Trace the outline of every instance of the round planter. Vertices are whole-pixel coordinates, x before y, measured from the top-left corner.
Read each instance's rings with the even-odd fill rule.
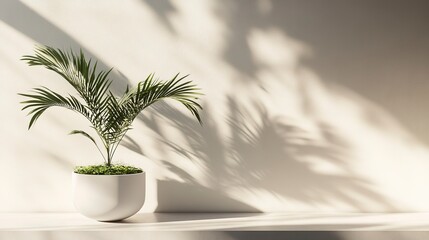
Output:
[[[145,198],[145,173],[130,174],[122,175],[90,175],[73,173],[72,179],[73,187],[73,199],[76,209],[82,214],[90,218],[100,221],[118,221],[130,217],[139,211],[143,205]]]

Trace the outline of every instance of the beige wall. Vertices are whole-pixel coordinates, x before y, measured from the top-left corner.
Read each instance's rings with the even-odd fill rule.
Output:
[[[143,167],[148,172],[147,201],[144,211],[429,211],[429,132],[427,107],[429,86],[429,4],[425,1],[346,1],[340,0],[318,1],[131,1],[56,1],[52,0],[20,1],[0,1],[0,126],[1,138],[0,211],[73,211],[70,182],[72,166],[102,162],[98,152],[83,138],[66,135],[72,129],[86,128],[87,124],[82,118],[61,109],[53,109],[45,114],[31,131],[26,130],[28,119],[20,109],[18,94],[41,84],[63,92],[72,90],[58,76],[41,68],[29,68],[18,58],[32,52],[34,44],[40,43],[62,48],[83,48],[88,55],[98,58],[104,68],[114,67],[115,90],[119,91],[128,83],[134,84],[153,71],[162,78],[169,78],[178,72],[187,73],[204,91],[204,126],[200,127],[185,110],[172,103],[158,105],[138,118],[124,146],[117,153],[117,160]]]

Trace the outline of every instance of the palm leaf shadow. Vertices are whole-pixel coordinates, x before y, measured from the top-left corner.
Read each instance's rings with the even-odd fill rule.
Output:
[[[199,187],[209,188],[219,194],[227,195],[226,190],[232,186],[251,192],[256,190],[268,192],[274,197],[293,200],[316,206],[321,204],[332,205],[338,200],[356,210],[367,211],[366,202],[372,203],[390,212],[396,208],[387,202],[382,195],[373,190],[370,182],[357,176],[353,171],[346,160],[349,149],[347,142],[334,128],[325,123],[320,123],[322,138],[318,140],[307,139],[305,131],[297,126],[288,123],[287,119],[270,117],[265,109],[256,103],[259,114],[260,122],[253,119],[244,107],[239,104],[234,98],[229,97],[228,104],[230,115],[226,118],[232,134],[230,140],[220,135],[220,126],[214,122],[210,114],[210,110],[206,105],[203,117],[204,123],[204,128],[199,128],[187,115],[166,104],[158,105],[148,114],[139,118],[151,129],[159,134],[165,151],[174,151],[178,154],[198,164],[204,164],[206,181],[210,183],[208,187],[200,181],[198,177],[193,176],[180,167],[166,160],[161,160],[164,166],[179,176],[185,182],[181,183],[171,180],[162,181],[159,187],[159,211],[163,211],[163,200],[177,197],[173,190],[182,186],[181,191],[190,193],[181,195],[180,201],[194,203],[200,195],[187,189],[195,189]],[[344,173],[338,174],[322,173],[314,169],[311,163],[305,161],[309,157],[315,157],[333,164],[341,169]],[[170,140],[159,130],[163,127],[157,123],[160,118],[166,120],[180,132],[185,141],[178,143]],[[227,202],[221,202],[215,203],[208,201],[205,207],[214,211],[231,210]],[[250,204],[242,202],[243,208],[238,207],[235,211],[249,211]],[[168,200],[166,204],[172,209]]]

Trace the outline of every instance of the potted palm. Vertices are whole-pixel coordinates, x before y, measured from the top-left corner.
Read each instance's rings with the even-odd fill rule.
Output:
[[[72,51],[66,51],[46,46],[37,46],[34,55],[23,56],[22,60],[26,61],[30,66],[42,66],[57,73],[63,78],[74,88],[76,96],[70,95],[64,96],[45,87],[34,88],[31,93],[19,94],[27,99],[21,102],[24,106],[22,110],[29,109],[30,118],[28,129],[32,127],[40,116],[48,109],[52,107],[62,107],[78,113],[85,117],[98,137],[100,145],[88,132],[80,130],[74,130],[69,134],[79,134],[89,139],[96,147],[104,160],[104,164],[88,166],[77,166],[73,172],[73,199],[76,209],[86,216],[101,221],[115,221],[130,217],[140,210],[144,202],[145,196],[145,175],[142,169],[131,166],[114,164],[113,159],[116,150],[137,116],[146,108],[160,100],[169,98],[176,100],[185,106],[195,117],[201,123],[199,112],[202,108],[197,101],[200,93],[198,88],[190,81],[183,81],[187,76],[179,77],[179,73],[170,80],[164,81],[155,80],[153,73],[133,88],[127,87],[122,96],[117,97],[109,89],[112,81],[108,79],[111,70],[105,71],[97,69],[97,62],[86,58],[82,51],[77,54]]]

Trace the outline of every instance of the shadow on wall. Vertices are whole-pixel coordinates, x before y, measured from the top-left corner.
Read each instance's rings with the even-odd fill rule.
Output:
[[[251,1],[237,0],[239,1],[217,1],[213,11],[227,25],[227,42],[223,55],[225,61],[248,77],[246,81],[259,81],[255,74],[263,67],[254,58],[249,40],[253,31],[261,29],[278,29],[286,33],[291,37],[311,47],[312,56],[303,60],[301,64],[311,69],[327,83],[335,83],[346,87],[381,106],[395,116],[413,134],[426,144],[429,144],[429,128],[427,122],[429,114],[424,103],[428,102],[429,82],[427,78],[429,74],[429,29],[426,24],[429,20],[429,2],[424,0],[408,1],[395,0],[391,1],[370,1],[335,0],[314,2],[295,0]],[[170,30],[174,19],[169,18],[172,12],[178,11],[171,0],[161,1],[148,0],[143,2],[149,5]],[[378,123],[369,113],[368,120]]]
[[[214,188],[206,187],[198,183],[198,181],[194,179],[194,181],[180,182],[172,180],[158,180],[157,185],[157,200],[158,204],[155,211],[158,212],[236,212],[242,212],[257,213],[262,211],[248,204],[243,201],[234,199],[226,194],[222,188]],[[173,165],[169,164],[166,162],[165,167],[180,177],[185,177],[190,175],[183,170]]]
[[[161,160],[162,165],[180,178],[182,182],[170,179],[158,180],[158,211],[237,211],[254,212],[263,211],[258,204],[258,196],[262,195],[274,198],[280,202],[286,199],[316,206],[333,204],[339,201],[358,210],[365,210],[362,201],[374,203],[385,209],[394,210],[381,195],[372,190],[371,183],[358,177],[345,160],[350,150],[349,143],[335,127],[323,121],[316,123],[321,138],[308,138],[309,133],[284,117],[270,115],[262,104],[255,100],[252,107],[258,112],[256,116],[238,100],[229,95],[226,103],[228,112],[223,118],[226,122],[216,122],[208,103],[203,116],[205,125],[201,129],[191,117],[166,104],[154,106],[156,110],[138,118],[165,141],[159,145],[160,151],[174,151],[203,169],[203,176],[197,176],[190,173],[181,165],[166,159]],[[249,2],[241,1],[221,3],[215,11],[228,27],[228,37],[223,57],[233,68],[248,76],[245,81],[258,81],[256,74],[261,66],[254,58],[247,38],[254,29],[279,28],[294,38],[312,47],[315,56],[301,63],[307,65],[323,78],[344,85],[381,105],[393,113],[418,136],[425,140],[426,127],[419,125],[419,119],[429,118],[429,114],[422,109],[424,105],[412,108],[414,102],[426,100],[426,93],[429,88],[421,76],[405,77],[397,72],[396,66],[407,66],[406,72],[426,72],[428,68],[422,70],[418,63],[427,63],[427,49],[410,49],[402,43],[412,43],[414,39],[404,39],[419,33],[419,42],[428,37],[427,30],[418,24],[409,29],[407,25],[396,24],[413,10],[415,21],[421,24],[426,5],[422,0],[411,3],[389,2],[389,13],[378,17],[384,6],[369,0],[356,2],[333,0],[328,4],[300,1],[267,1],[266,5],[261,5],[260,1]],[[0,20],[40,43],[56,46],[79,47],[79,42],[23,4],[18,1],[1,1],[0,6]],[[166,26],[174,32],[167,15],[177,10],[169,1],[149,1],[148,3]],[[311,159],[319,159],[341,168],[339,172],[327,173],[314,168]],[[177,130],[183,142],[168,141],[163,130],[165,121]],[[143,156],[144,150],[133,138],[127,138],[124,146]],[[119,92],[129,81],[115,71],[112,76],[118,85],[113,87]],[[228,139],[221,134],[222,124],[226,124],[231,134]],[[401,53],[421,51],[416,55],[403,59]],[[400,55],[390,54],[399,47]],[[100,68],[108,68],[100,60]],[[26,15],[25,20],[15,13]],[[386,62],[379,70],[380,62]],[[237,192],[242,193],[244,197],[237,196]],[[404,95],[414,98],[399,98]],[[384,75],[391,72],[396,76]],[[401,62],[409,60],[410,64]],[[414,60],[416,56],[423,58]]]
[[[173,150],[198,164],[203,165],[206,183],[202,183],[199,177],[194,176],[181,167],[165,159],[161,163],[184,181],[180,182],[172,180],[159,180],[158,185],[158,211],[214,211],[227,211],[257,212],[263,210],[256,207],[258,194],[267,194],[271,197],[281,199],[289,199],[310,204],[328,204],[338,200],[357,209],[363,209],[358,198],[382,204],[384,198],[371,190],[371,184],[362,179],[354,178],[351,170],[343,159],[347,156],[348,144],[333,127],[321,122],[319,126],[323,141],[315,141],[301,136],[306,135],[305,131],[287,121],[288,119],[270,117],[264,107],[255,102],[260,120],[256,121],[236,99],[229,97],[227,105],[229,113],[226,117],[231,134],[231,140],[221,136],[219,124],[214,121],[209,110],[205,112],[204,119],[205,125],[202,129],[188,116],[167,105],[159,105],[152,113],[152,118],[143,117],[139,118],[163,139],[170,139],[160,130],[165,126],[158,126],[157,118],[167,119],[180,133],[186,142],[179,144],[169,140],[159,146],[163,152]],[[239,2],[227,4],[223,7],[229,11],[219,11],[226,14],[231,28],[224,57],[233,67],[252,77],[259,68],[253,60],[247,38],[252,28],[266,28],[282,24],[279,13],[274,12],[268,16],[260,16],[256,3]],[[38,42],[55,46],[69,45],[76,49],[80,44],[72,37],[42,17],[19,1],[9,1],[4,3],[0,11],[1,20]],[[316,171],[306,159],[312,157],[321,158],[341,167],[344,173],[340,174],[327,174]],[[171,4],[153,4],[154,10],[164,12],[159,16],[175,10]],[[139,144],[128,137],[125,146],[139,154],[143,153]],[[113,86],[117,92],[130,82],[119,74],[113,73],[112,77],[120,82],[121,86]],[[241,191],[254,198],[246,201],[237,196],[230,196],[236,191]],[[25,20],[12,13],[19,12],[26,15]],[[100,68],[108,68],[100,60]],[[386,204],[386,209],[394,208]],[[182,146],[190,146],[189,150]],[[163,23],[169,23],[166,18]]]
[[[163,159],[162,164],[181,179],[182,183],[172,180],[163,180],[158,182],[158,205],[157,212],[180,211],[238,212],[250,212],[263,211],[258,196],[261,192],[277,200],[287,199],[315,206],[323,204],[329,205],[340,202],[358,210],[366,210],[361,200],[368,201],[388,210],[396,209],[385,201],[383,197],[371,189],[371,183],[357,177],[346,163],[348,144],[333,127],[322,123],[318,124],[323,135],[318,141],[306,137],[306,132],[283,118],[270,118],[262,106],[255,103],[260,119],[256,119],[247,112],[245,107],[229,96],[228,104],[230,114],[226,118],[232,135],[230,139],[220,135],[219,124],[214,122],[207,106],[203,115],[204,127],[200,127],[191,117],[166,104],[157,104],[149,117],[143,116],[139,118],[163,139],[170,139],[162,132],[163,126],[157,124],[163,119],[180,132],[180,143],[164,140],[164,144],[159,145],[160,151],[173,151],[204,169],[204,177],[194,176],[183,169],[181,163],[175,164]],[[307,161],[312,156],[340,167],[343,173],[324,173],[313,168],[312,163]],[[237,196],[234,192],[244,192],[247,196]]]

